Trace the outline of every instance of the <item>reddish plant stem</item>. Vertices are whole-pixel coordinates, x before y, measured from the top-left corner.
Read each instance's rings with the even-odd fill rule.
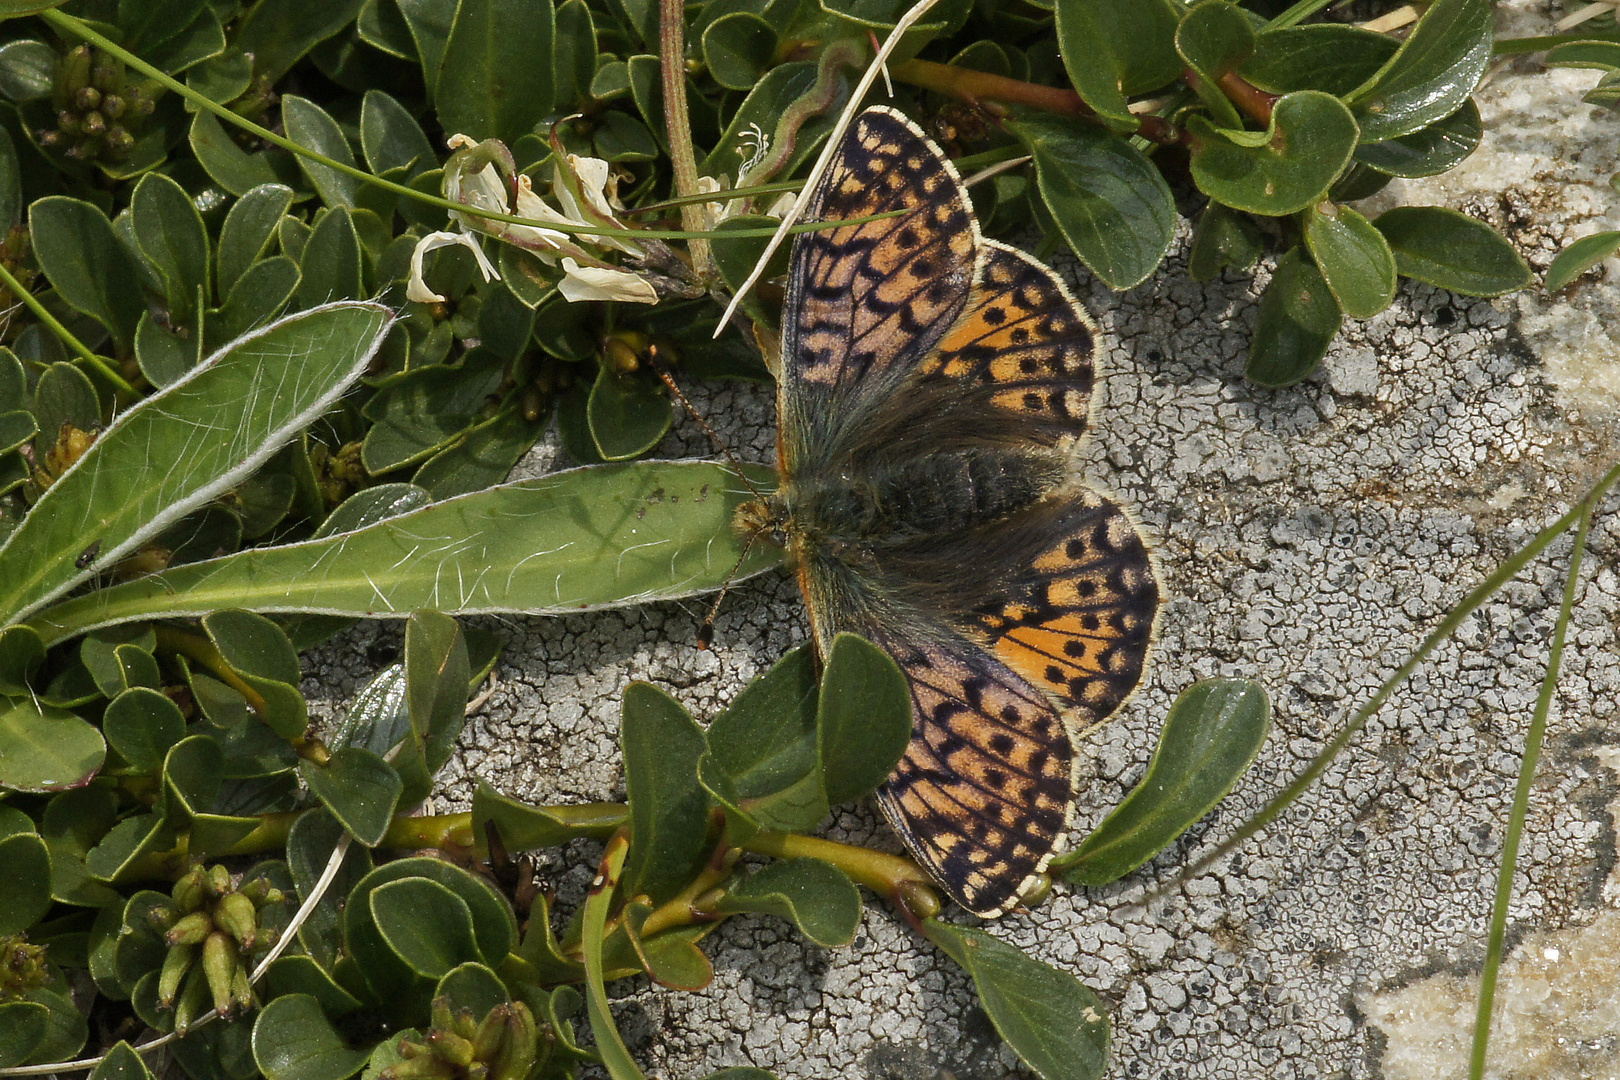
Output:
[[[1269,127],[1274,106],[1280,96],[1262,90],[1245,81],[1234,72],[1226,72],[1216,82],[1218,87],[1239,109],[1256,121]]]
[[[1004,105],[1020,105],[1066,116],[1100,126],[1108,126],[1075,91],[1025,82],[1007,77],[916,59],[894,66],[890,74],[897,80],[946,95],[997,115],[1005,115]],[[1181,145],[1187,143],[1187,134],[1158,116],[1137,117],[1136,135],[1162,145]]]

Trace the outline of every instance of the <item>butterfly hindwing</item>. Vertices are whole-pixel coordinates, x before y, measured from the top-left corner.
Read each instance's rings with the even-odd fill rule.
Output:
[[[896,658],[908,676],[913,704],[913,739],[904,757],[878,794],[879,804],[915,859],[967,910],[986,916],[1000,915],[1014,906],[1030,878],[1044,869],[1059,845],[1070,817],[1074,752],[1069,725],[1047,696],[977,645],[920,615],[864,629]]]
[[[1151,560],[1139,531],[1120,507],[1092,490],[1082,488],[1073,493],[1049,498],[1014,525],[1048,541],[1029,558],[1006,570],[1003,584],[970,609],[998,659],[1072,708],[1081,728],[1101,722],[1114,712],[1140,681],[1149,651],[1160,595]]]

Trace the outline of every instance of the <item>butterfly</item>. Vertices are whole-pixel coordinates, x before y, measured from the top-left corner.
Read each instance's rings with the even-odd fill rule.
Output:
[[[1018,250],[982,236],[964,187],[944,153],[900,112],[875,106],[858,115],[808,204],[807,220],[849,220],[898,211],[896,216],[802,233],[795,240],[784,307],[779,388],[778,490],[739,508],[737,528],[785,546],[807,602],[815,640],[824,653],[838,631],[856,631],[890,652],[908,678],[913,707],[912,741],[894,773],[878,791],[879,805],[908,850],[954,900],[973,913],[992,917],[1012,909],[1058,850],[1072,816],[1077,735],[1113,713],[1141,679],[1160,599],[1153,564],[1139,532],[1117,503],[1069,479],[1073,446],[1089,425],[1096,329],[1050,268]]]

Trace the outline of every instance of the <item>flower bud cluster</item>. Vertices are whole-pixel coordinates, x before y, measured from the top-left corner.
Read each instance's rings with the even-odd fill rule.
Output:
[[[397,1049],[403,1060],[381,1071],[377,1080],[522,1080],[529,1075],[542,1051],[550,1048],[550,1033],[537,1024],[531,1010],[522,1002],[510,1002],[494,1007],[479,1021],[470,1010],[452,1010],[447,998],[439,997],[432,1002],[431,1027],[420,1039],[402,1038]]]
[[[76,160],[117,162],[127,158],[134,146],[140,122],[152,113],[155,102],[150,91],[129,79],[123,62],[83,43],[67,51],[58,62],[54,90],[54,103],[57,110],[56,127],[38,133],[41,146],[60,150],[64,156]]]
[[[248,954],[270,947],[277,937],[274,929],[263,926],[260,911],[265,905],[285,902],[287,896],[260,877],[236,886],[226,868],[217,864],[205,870],[199,864],[177,881],[171,892],[172,908],[152,910],[152,918],[169,946],[158,979],[158,1007],[175,1011],[175,1031],[183,1036],[210,1006],[226,1019],[253,1007],[255,999],[249,976]]]

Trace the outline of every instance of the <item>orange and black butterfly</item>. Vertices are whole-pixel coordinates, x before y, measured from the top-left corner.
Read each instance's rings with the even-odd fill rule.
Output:
[[[1076,734],[1110,715],[1139,682],[1149,649],[1160,592],[1138,529],[1114,502],[1070,479],[1071,448],[1087,428],[1094,371],[1095,329],[1051,269],[1027,255],[982,236],[955,168],[911,122],[892,109],[872,108],[859,115],[809,203],[809,220],[844,220],[902,211],[898,216],[801,234],[795,243],[783,318],[778,491],[741,509],[738,526],[786,545],[798,572],[818,644],[825,649],[840,630],[861,633],[889,651],[908,676],[914,708],[912,743],[878,800],[911,853],[958,903],[981,916],[1004,914],[1058,850],[1071,817]]]

